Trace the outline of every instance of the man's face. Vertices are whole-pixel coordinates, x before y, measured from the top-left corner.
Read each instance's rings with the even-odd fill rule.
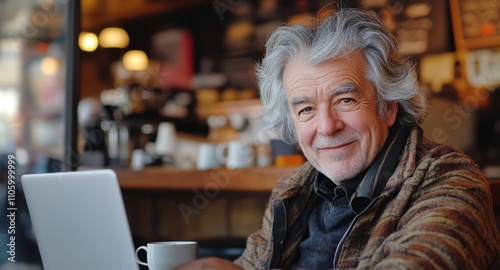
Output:
[[[371,164],[387,139],[389,127],[393,125],[396,119],[397,103],[390,104],[388,115],[382,119],[378,114],[375,88],[365,77],[366,60],[360,52],[355,52],[344,58],[334,59],[312,68],[301,56],[293,58],[286,66],[283,77],[288,105],[301,149],[308,160],[321,172],[337,184],[349,179],[357,175]]]

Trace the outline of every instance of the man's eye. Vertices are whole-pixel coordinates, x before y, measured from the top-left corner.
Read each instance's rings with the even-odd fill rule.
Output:
[[[312,107],[307,107],[299,111],[299,114],[306,113],[312,111]]]
[[[345,104],[349,104],[354,102],[355,100],[351,98],[342,98],[340,101],[340,103]]]

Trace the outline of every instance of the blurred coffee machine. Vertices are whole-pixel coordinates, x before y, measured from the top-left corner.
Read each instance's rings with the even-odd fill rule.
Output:
[[[105,134],[101,126],[101,123],[103,111],[103,107],[98,99],[86,98],[81,100],[78,107],[79,138],[80,146],[80,166],[95,167],[104,167],[110,165],[110,159],[107,151]]]

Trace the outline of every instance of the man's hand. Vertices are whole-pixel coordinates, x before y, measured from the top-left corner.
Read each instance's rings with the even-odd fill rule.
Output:
[[[238,270],[243,269],[239,267],[239,266],[228,260],[223,259],[215,257],[208,257],[189,262],[174,269],[177,270],[196,270],[200,269],[208,270],[212,269],[223,270]]]

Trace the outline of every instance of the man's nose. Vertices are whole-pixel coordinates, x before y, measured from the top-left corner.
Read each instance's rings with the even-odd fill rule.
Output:
[[[338,112],[330,108],[326,109],[327,108],[319,110],[317,128],[318,132],[326,136],[328,136],[344,128],[344,124]]]

